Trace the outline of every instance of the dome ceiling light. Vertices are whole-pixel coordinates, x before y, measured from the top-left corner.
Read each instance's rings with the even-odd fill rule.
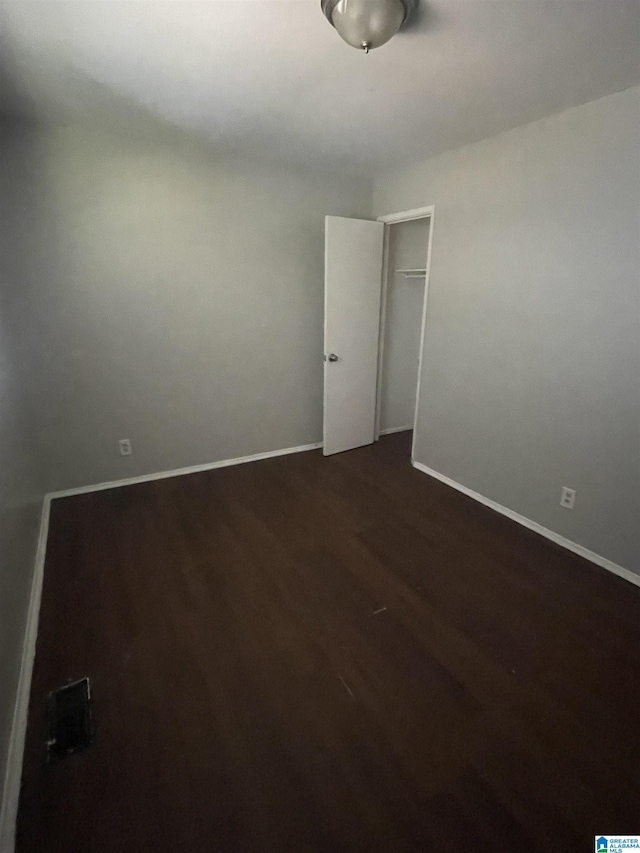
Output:
[[[344,41],[350,45],[367,53],[372,49],[379,47],[391,39],[410,15],[417,0],[321,0],[322,11]]]

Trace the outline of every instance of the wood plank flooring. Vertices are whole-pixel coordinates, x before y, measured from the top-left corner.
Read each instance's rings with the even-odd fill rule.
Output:
[[[53,502],[18,826],[18,853],[147,853],[215,851],[487,851],[509,853],[593,850],[593,835],[640,832],[639,769],[640,675],[640,596],[637,588],[553,545],[409,466],[410,433],[387,436],[373,446],[325,459],[317,451]],[[87,674],[92,680],[97,735],[93,747],[56,763],[46,764],[46,695],[52,688]]]

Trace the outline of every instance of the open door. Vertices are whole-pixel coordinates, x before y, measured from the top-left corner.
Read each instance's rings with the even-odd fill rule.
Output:
[[[376,401],[381,289],[384,234],[384,223],[373,221],[327,216],[325,221],[324,421],[323,452],[328,455],[373,443],[375,436]]]

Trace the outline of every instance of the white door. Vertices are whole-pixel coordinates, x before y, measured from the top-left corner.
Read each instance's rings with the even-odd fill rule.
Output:
[[[375,435],[376,397],[384,226],[382,222],[327,216],[325,220],[324,427],[324,456],[373,443]]]

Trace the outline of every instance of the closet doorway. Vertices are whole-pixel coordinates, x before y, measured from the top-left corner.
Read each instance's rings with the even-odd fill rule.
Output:
[[[433,209],[429,208],[379,218],[385,225],[385,236],[381,302],[376,420],[376,438],[392,433],[413,431],[416,426],[426,310],[426,299],[429,268]]]
[[[331,455],[373,443],[382,434],[414,429],[419,402],[419,381],[425,324],[434,209],[430,207],[381,217],[374,221],[332,216],[325,216],[325,265],[323,454]]]

